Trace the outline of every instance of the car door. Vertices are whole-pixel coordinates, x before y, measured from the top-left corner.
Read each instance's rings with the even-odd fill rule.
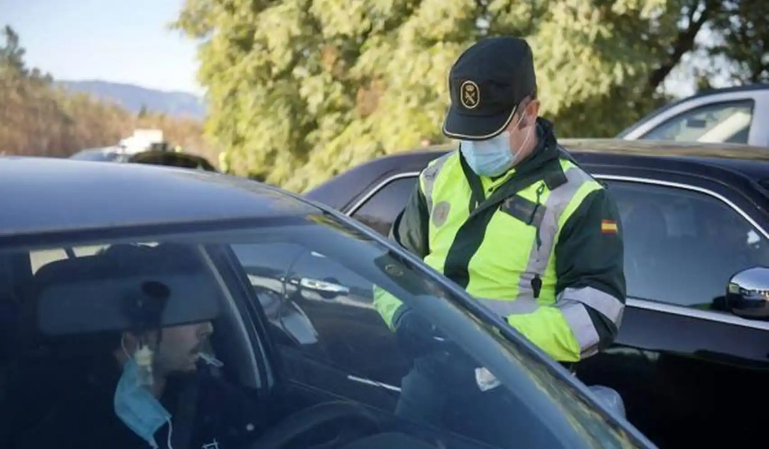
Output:
[[[625,268],[628,298],[626,311],[615,344],[604,352],[580,363],[577,374],[585,383],[606,385],[617,389],[625,400],[629,420],[661,447],[728,441],[733,444],[761,437],[761,417],[747,411],[765,405],[769,399],[769,390],[761,386],[769,373],[769,323],[739,318],[724,309],[723,299],[728,281],[734,273],[754,266],[769,265],[769,238],[763,220],[744,197],[720,183],[687,176],[634,175],[595,173],[606,182],[618,205],[622,221],[625,246]]]

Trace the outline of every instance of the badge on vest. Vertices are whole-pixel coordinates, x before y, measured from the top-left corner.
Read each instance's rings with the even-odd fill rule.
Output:
[[[440,201],[435,207],[432,216],[432,220],[435,226],[439,227],[446,223],[449,213],[451,205],[448,201]]]
[[[528,200],[518,195],[515,195],[505,200],[500,206],[499,209],[511,216],[525,223],[533,226],[537,228],[541,225],[546,211],[546,206],[542,204],[538,204]]]

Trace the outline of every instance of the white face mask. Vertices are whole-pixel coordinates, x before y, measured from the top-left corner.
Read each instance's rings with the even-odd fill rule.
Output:
[[[508,130],[493,138],[482,141],[472,141],[462,140],[460,146],[460,150],[471,169],[478,175],[491,177],[498,176],[510,169],[518,163],[521,152],[521,148],[525,147],[531,135],[531,128],[522,146],[513,151],[510,144],[510,134]],[[515,127],[517,128],[525,116],[521,116]]]

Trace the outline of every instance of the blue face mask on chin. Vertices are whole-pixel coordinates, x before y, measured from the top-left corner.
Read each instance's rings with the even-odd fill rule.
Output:
[[[512,153],[509,141],[509,133],[507,131],[491,139],[483,141],[468,141],[462,140],[460,146],[460,151],[470,167],[475,173],[481,176],[485,176],[494,177],[502,174],[511,168],[514,162],[514,157]]]
[[[155,432],[167,423],[171,426],[171,416],[162,405],[142,383],[140,373],[140,369],[137,363],[131,358],[125,365],[116,389],[114,399],[114,411],[125,425],[154,448],[158,447],[154,437]],[[169,444],[171,431],[169,427]]]

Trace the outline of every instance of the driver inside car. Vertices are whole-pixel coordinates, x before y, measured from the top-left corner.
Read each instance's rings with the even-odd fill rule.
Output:
[[[202,352],[214,329],[210,320],[165,327],[158,325],[169,298],[174,299],[168,287],[161,282],[148,281],[141,284],[140,293],[121,310],[129,317],[133,329],[88,337],[94,352],[80,380],[68,385],[68,394],[40,424],[21,441],[18,447],[32,449],[61,447],[70,448],[121,448],[225,449],[246,447],[262,433],[270,420],[265,405],[244,389],[229,384],[213,374],[208,364],[216,360]],[[155,248],[118,244],[97,257],[115,258],[121,262],[112,265],[125,271],[125,261],[142,264],[161,250],[162,246]],[[100,273],[117,276],[121,273]]]

